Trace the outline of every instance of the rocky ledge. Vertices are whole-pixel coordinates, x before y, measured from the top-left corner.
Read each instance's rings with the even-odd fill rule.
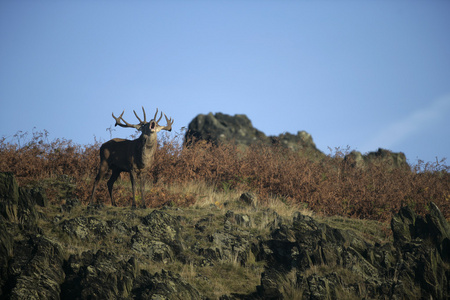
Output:
[[[391,219],[392,239],[380,242],[353,229],[345,229],[327,224],[323,219],[319,219],[296,212],[289,218],[282,217],[270,209],[257,207],[239,199],[233,199],[221,206],[212,205],[207,208],[167,208],[159,210],[144,210],[103,206],[91,207],[80,206],[79,201],[69,200],[61,207],[48,205],[43,192],[24,189],[18,186],[12,174],[2,173],[0,179],[0,298],[5,299],[346,299],[448,299],[450,295],[450,227],[437,206],[430,202],[429,213],[424,217],[416,215],[412,209],[404,207]]]

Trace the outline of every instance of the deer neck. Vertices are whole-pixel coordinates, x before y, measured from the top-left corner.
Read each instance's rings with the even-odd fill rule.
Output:
[[[137,165],[139,169],[142,169],[147,167],[151,165],[157,146],[157,138],[156,133],[154,133],[149,135],[143,134],[138,138],[138,148],[136,160]]]

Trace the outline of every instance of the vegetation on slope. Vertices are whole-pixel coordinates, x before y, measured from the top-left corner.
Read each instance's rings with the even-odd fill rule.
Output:
[[[362,168],[356,168],[342,158],[349,150],[336,149],[324,159],[317,161],[277,146],[253,145],[244,149],[231,144],[214,145],[201,141],[184,148],[182,139],[180,135],[171,138],[162,136],[156,155],[156,162],[147,175],[152,184],[147,190],[145,202],[148,207],[177,206],[190,206],[208,196],[208,189],[202,190],[199,185],[221,191],[250,191],[256,194],[262,204],[277,198],[288,204],[306,208],[325,216],[332,215],[386,221],[402,206],[409,205],[422,214],[426,213],[428,204],[431,200],[438,205],[446,218],[450,218],[450,182],[449,167],[444,164],[444,160],[433,163],[420,162],[409,169],[394,168],[386,162],[375,161]],[[20,184],[43,188],[52,202],[58,204],[69,198],[76,198],[86,204],[88,200],[99,162],[98,151],[101,143],[97,141],[91,145],[79,145],[65,139],[48,140],[48,132],[34,132],[30,135],[20,132],[16,134],[17,142],[9,142],[4,138],[0,139],[0,170],[14,173]],[[127,206],[131,203],[131,191],[128,176],[124,173],[114,192],[118,200],[118,205]],[[105,203],[109,203],[105,182],[101,182],[96,197]]]

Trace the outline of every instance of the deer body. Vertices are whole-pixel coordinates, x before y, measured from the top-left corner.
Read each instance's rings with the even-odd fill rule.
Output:
[[[114,167],[122,170],[122,172],[128,172],[133,169],[140,170],[150,166],[152,164],[157,145],[156,134],[149,138],[144,137],[143,133],[138,139],[134,140],[118,139],[120,138],[113,139],[103,144],[100,149],[100,154],[101,160],[105,159],[110,167]],[[126,153],[125,160],[121,159],[120,153]]]
[[[144,116],[144,121],[141,121],[135,112],[134,112],[140,123],[137,125],[128,124],[122,117],[123,113],[117,118],[113,115],[117,125],[124,127],[132,127],[137,129],[142,132],[139,138],[134,140],[119,139],[115,138],[103,144],[100,149],[100,165],[98,173],[95,179],[90,202],[92,204],[94,200],[95,191],[99,181],[104,177],[109,170],[113,172],[107,184],[112,205],[116,206],[113,196],[112,190],[114,184],[121,172],[129,172],[133,195],[132,206],[136,208],[135,193],[135,179],[139,179],[142,205],[145,207],[144,199],[145,179],[146,170],[152,165],[157,146],[157,132],[164,129],[170,131],[173,120],[164,115],[167,122],[167,126],[160,126],[158,123],[162,117],[162,113],[158,121],[155,121],[158,111],[156,113],[154,118],[150,122],[146,122],[145,111],[143,108]]]

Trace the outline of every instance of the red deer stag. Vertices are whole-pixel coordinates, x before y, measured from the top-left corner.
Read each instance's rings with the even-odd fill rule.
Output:
[[[138,178],[140,185],[142,206],[145,207],[144,197],[145,179],[144,174],[153,162],[154,156],[157,146],[157,132],[164,130],[171,131],[173,121],[164,114],[167,124],[165,127],[158,124],[162,117],[162,111],[160,118],[156,121],[158,110],[157,108],[154,118],[148,122],[146,120],[146,113],[142,106],[144,117],[143,121],[139,118],[135,111],[133,111],[140,124],[135,125],[127,123],[122,117],[125,111],[117,118],[112,114],[113,117],[116,121],[115,126],[134,128],[142,132],[139,138],[134,140],[130,140],[115,138],[103,144],[100,149],[100,164],[98,173],[95,179],[91,197],[90,204],[94,203],[94,193],[99,182],[110,169],[113,173],[107,183],[109,193],[112,205],[116,206],[112,193],[113,185],[118,178],[121,172],[129,172],[131,181],[133,197],[132,206],[136,208],[135,193],[135,178]]]

